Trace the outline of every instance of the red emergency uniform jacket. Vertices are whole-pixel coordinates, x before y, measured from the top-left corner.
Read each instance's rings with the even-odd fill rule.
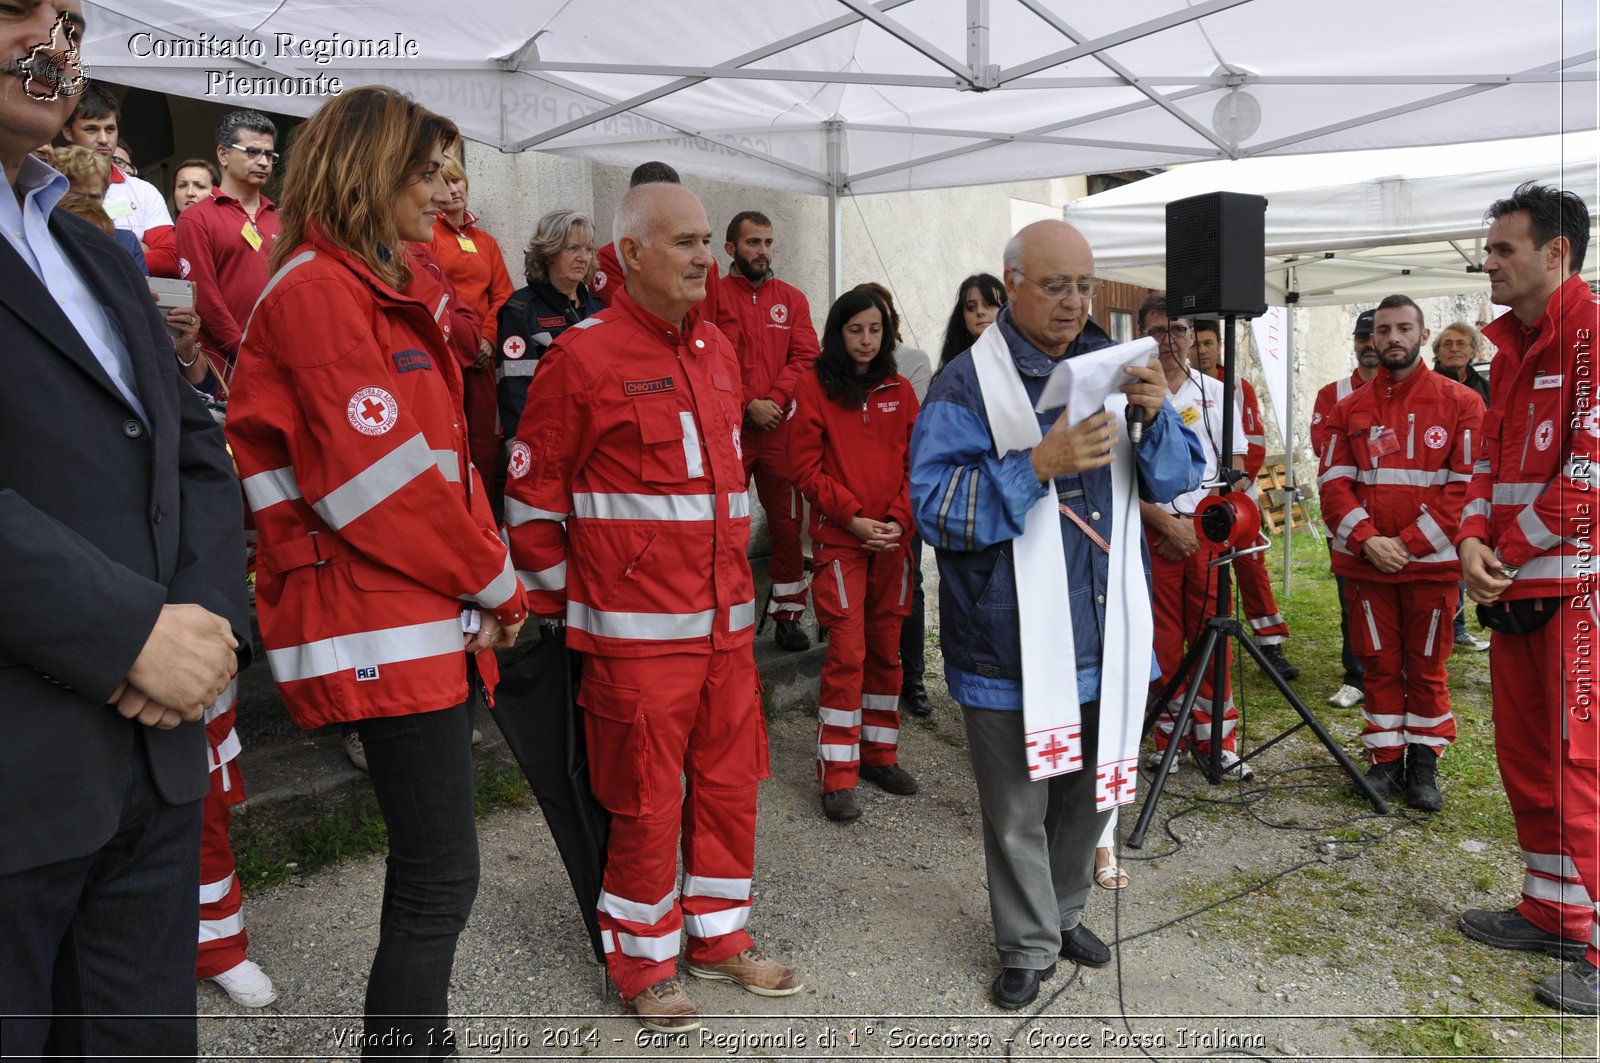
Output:
[[[1355,391],[1363,387],[1366,382],[1358,370],[1354,370],[1348,379],[1338,379],[1323,386],[1315,396],[1310,431],[1312,448],[1319,464],[1324,456],[1328,437],[1327,422],[1337,404]]]
[[[1454,542],[1472,473],[1474,452],[1481,453],[1482,402],[1473,391],[1420,365],[1399,384],[1381,367],[1369,385],[1339,402],[1324,424],[1328,440],[1318,479],[1324,520],[1332,536],[1332,567],[1335,574],[1376,582],[1457,581],[1461,575]],[[1413,559],[1396,573],[1383,573],[1361,556],[1362,543],[1376,535],[1400,538]]]
[[[644,309],[619,290],[611,307],[569,328],[554,342],[532,382],[509,461],[505,513],[513,557],[536,615],[566,618],[568,648],[616,657],[648,657],[676,653],[707,653],[750,644],[754,621],[754,588],[746,554],[751,524],[739,441],[742,413],[739,368],[734,351],[716,327],[700,319],[683,331]]]
[[[759,398],[769,399],[786,411],[800,376],[809,374],[819,353],[818,339],[812,323],[809,302],[798,288],[770,275],[759,288],[735,271],[722,278],[722,299],[738,318],[742,336],[737,345],[744,380],[743,405]]]
[[[253,224],[238,199],[234,199],[215,187],[210,195],[180,215],[176,229],[179,277],[195,282],[195,298],[202,325],[201,341],[204,348],[219,355],[230,374],[248,318],[271,276],[267,263],[280,228],[277,207],[263,195]]]
[[[738,319],[721,295],[721,272],[714,260],[706,279],[706,297],[690,311],[688,324],[692,324],[692,320],[704,319],[719,328],[737,351],[740,339],[740,328]],[[613,243],[608,243],[596,252],[596,266],[592,279],[587,286],[589,292],[606,306],[611,305],[614,295],[624,289],[624,275]]]
[[[1498,348],[1491,375],[1491,402],[1458,541],[1472,536],[1498,550],[1504,562],[1520,569],[1502,599],[1566,596],[1575,598],[1592,593],[1595,573],[1593,546],[1600,471],[1600,441],[1593,346],[1600,328],[1600,301],[1579,276],[1573,275],[1553,295],[1542,320],[1531,330],[1508,312],[1486,327],[1483,334]],[[1574,601],[1574,608],[1587,608],[1590,603]]]
[[[481,324],[483,336],[492,344],[497,343],[499,309],[513,293],[514,286],[504,264],[500,246],[493,236],[477,226],[477,216],[467,211],[462,228],[457,228],[441,212],[435,221],[432,251],[461,299],[477,316]]]
[[[436,710],[464,702],[468,694],[462,607],[481,607],[508,625],[526,617],[526,601],[467,453],[461,414],[460,376],[439,321],[447,296],[426,270],[414,269],[412,283],[398,294],[354,257],[312,236],[270,281],[243,341],[226,428],[258,532],[257,607],[268,660],[289,713],[303,726]],[[491,689],[498,676],[491,651],[478,654],[478,669]]]
[[[909,381],[896,374],[873,389],[860,407],[829,398],[815,371],[803,375],[795,387],[792,412],[786,432],[790,473],[796,486],[811,502],[810,536],[815,541],[846,547],[857,547],[860,541],[848,528],[855,516],[897,521],[911,535],[909,492],[909,440],[918,405]]]

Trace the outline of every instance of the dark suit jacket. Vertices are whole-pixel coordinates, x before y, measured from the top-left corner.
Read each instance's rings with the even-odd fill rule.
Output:
[[[141,423],[48,291],[6,240],[0,243],[0,548],[0,875],[94,852],[110,840],[121,818],[133,756],[145,756],[161,796],[174,805],[198,800],[209,787],[203,728],[198,722],[162,732],[124,719],[105,703],[143,648],[163,604],[197,603],[229,620],[243,647],[249,644],[240,489],[219,427],[178,372],[172,345],[145,282],[124,250],[87,222],[55,210],[49,225],[68,258],[101,301],[130,352],[137,393],[151,423]]]

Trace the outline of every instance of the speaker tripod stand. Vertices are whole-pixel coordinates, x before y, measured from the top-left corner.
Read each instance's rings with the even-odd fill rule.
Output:
[[[1244,631],[1243,625],[1233,616],[1232,563],[1238,557],[1267,548],[1262,546],[1227,552],[1209,562],[1217,571],[1217,591],[1212,612],[1199,639],[1192,643],[1176,672],[1148,708],[1141,733],[1141,746],[1178,689],[1187,682],[1187,688],[1179,708],[1171,736],[1127,845],[1140,850],[1189,729],[1201,679],[1211,667],[1214,701],[1221,701],[1220,692],[1228,688],[1227,639],[1237,640],[1302,721],[1254,749],[1245,759],[1251,759],[1308,726],[1355,786],[1381,816],[1389,811],[1386,801],[1374,791],[1360,770]],[[1232,454],[1236,377],[1235,314],[1229,313],[1223,316],[1224,357],[1224,387],[1219,472]],[[1199,763],[1213,786],[1222,782],[1222,721],[1220,713],[1214,714],[1209,757]],[[1223,470],[1218,492],[1224,496],[1232,492],[1233,477]]]

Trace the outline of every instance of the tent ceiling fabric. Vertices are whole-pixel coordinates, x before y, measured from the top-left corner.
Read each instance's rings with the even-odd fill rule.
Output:
[[[1501,139],[1596,128],[1596,6],[1592,0],[1526,0],[1512,8],[1468,0],[1448,4],[1378,0],[1123,0],[1112,5],[1057,0],[685,0],[651,5],[634,0],[461,0],[445,5],[406,0],[343,6],[314,0],[211,0],[202,7],[154,0],[86,3],[90,27],[84,50],[94,77],[160,91],[302,115],[316,109],[320,95],[250,95],[248,79],[339,78],[345,86],[385,83],[454,118],[469,137],[512,151],[531,147],[624,165],[652,156],[704,177],[814,193],[836,186],[865,193],[1109,172],[1205,160]],[[300,41],[416,41],[415,56],[316,59],[283,48],[281,35]],[[240,42],[249,55],[234,59],[206,42]]]
[[[1371,302],[1398,291],[1416,297],[1488,291],[1487,278],[1467,267],[1482,265],[1485,208],[1526,179],[1557,184],[1578,194],[1599,215],[1600,134],[1590,133],[1502,142],[1350,153],[1318,157],[1261,158],[1186,166],[1068,204],[1064,217],[1083,231],[1094,249],[1097,274],[1153,288],[1165,287],[1165,203],[1217,190],[1266,196],[1267,301],[1285,305],[1291,267],[1300,306]],[[1592,241],[1583,274],[1593,281],[1599,256]]]

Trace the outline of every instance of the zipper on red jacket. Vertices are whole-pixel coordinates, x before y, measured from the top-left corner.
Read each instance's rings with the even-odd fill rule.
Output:
[[[1519,471],[1526,471],[1526,459],[1529,444],[1532,438],[1534,431],[1535,404],[1531,402],[1527,404],[1528,420],[1525,431],[1524,445],[1522,449]]]
[[[1407,460],[1415,460],[1414,440],[1415,413],[1408,413],[1408,429],[1407,452]]]

